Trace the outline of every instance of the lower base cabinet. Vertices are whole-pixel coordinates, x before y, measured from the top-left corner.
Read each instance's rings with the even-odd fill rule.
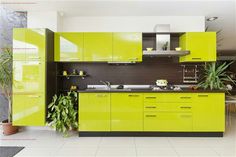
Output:
[[[164,112],[145,112],[144,115],[144,131],[151,131],[170,132],[188,132],[192,131],[193,127],[192,117],[192,113],[182,113]]]
[[[110,131],[110,94],[108,93],[88,93],[90,94],[84,93],[80,93],[79,96],[79,130],[82,131]]]
[[[200,132],[225,132],[225,93],[175,93],[177,94],[169,93],[151,93],[153,94],[145,93],[80,93],[79,100],[79,130],[89,132],[99,131],[112,132]]]

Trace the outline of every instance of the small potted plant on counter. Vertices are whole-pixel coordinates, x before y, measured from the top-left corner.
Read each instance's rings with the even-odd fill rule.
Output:
[[[234,62],[226,63],[228,62],[225,62],[222,64],[217,63],[213,62],[211,63],[207,63],[205,66],[204,72],[203,79],[197,86],[205,89],[218,90],[224,90],[228,91],[229,90],[227,86],[230,83],[235,85],[235,80],[234,80],[229,76],[231,75],[226,72],[227,68]]]
[[[1,95],[5,97],[8,101],[8,119],[2,121],[3,130],[3,134],[5,135],[9,135],[14,134],[17,132],[18,132],[18,127],[14,126],[12,126],[12,52],[10,48],[4,48],[6,49],[1,49],[3,50],[0,54],[0,89]]]
[[[64,137],[67,137],[68,135],[68,131],[73,130],[77,130],[78,128],[78,112],[75,106],[76,103],[77,105],[77,92],[72,91],[70,92],[69,92],[65,95],[62,94],[58,96],[56,95],[54,96],[52,101],[49,105],[48,107],[47,120],[47,124],[57,131],[61,133],[63,133]]]

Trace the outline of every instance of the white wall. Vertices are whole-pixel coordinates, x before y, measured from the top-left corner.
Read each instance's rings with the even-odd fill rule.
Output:
[[[200,31],[204,31],[205,29],[205,17],[203,16],[117,16],[97,17],[93,17],[87,16],[85,17],[79,16],[75,17],[64,17],[63,19],[62,30],[66,32],[78,31],[85,32],[93,31],[100,32],[153,32],[154,28],[156,24],[170,24],[171,26],[170,31],[175,32],[183,32]]]
[[[58,12],[54,11],[50,12],[35,12],[30,11],[27,15],[27,27],[30,28],[47,28],[51,30],[56,32],[57,31],[61,31],[61,20],[59,15]]]

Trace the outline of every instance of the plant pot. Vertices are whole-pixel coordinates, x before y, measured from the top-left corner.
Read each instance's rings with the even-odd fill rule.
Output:
[[[18,132],[18,127],[14,126],[13,127],[11,122],[8,122],[8,120],[4,120],[3,122],[2,120],[3,134],[6,135],[10,135],[14,134]]]

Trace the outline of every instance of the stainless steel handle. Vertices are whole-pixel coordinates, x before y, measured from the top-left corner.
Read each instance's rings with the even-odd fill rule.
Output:
[[[153,109],[158,107],[155,106],[147,106],[144,108],[148,108]]]
[[[41,96],[37,95],[28,95],[28,97],[33,98],[39,98]]]
[[[191,109],[193,107],[187,106],[182,106],[179,108],[184,109]]]
[[[145,99],[156,99],[158,97],[145,97]]]
[[[30,59],[40,59],[42,57],[27,57]]]
[[[188,96],[184,97],[179,97],[182,99],[191,99],[191,97],[186,97]]]
[[[204,94],[202,95],[198,95],[198,97],[208,97],[208,95]]]
[[[156,115],[147,115],[144,117],[156,117]]]
[[[194,60],[201,60],[203,58],[191,58]]]

